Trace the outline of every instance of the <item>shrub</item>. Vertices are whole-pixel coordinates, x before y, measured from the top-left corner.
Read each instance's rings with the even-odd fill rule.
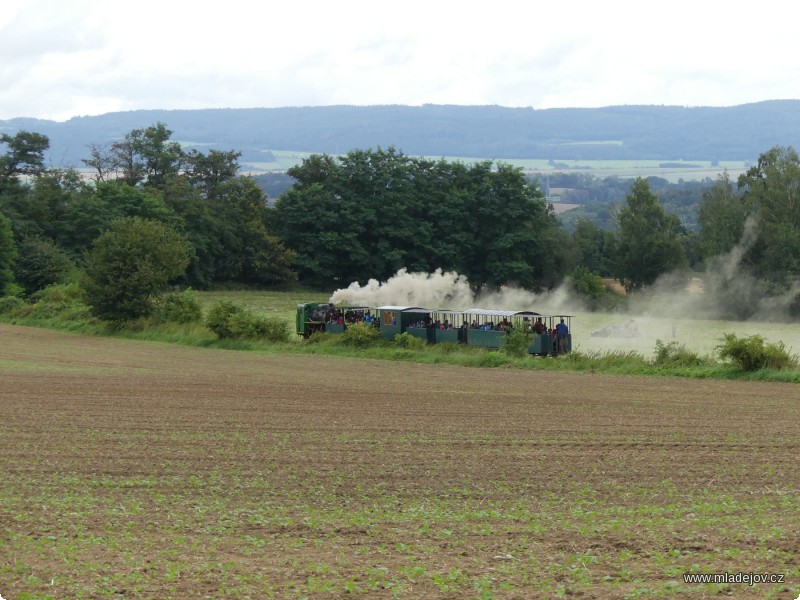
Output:
[[[569,276],[569,282],[575,294],[581,298],[586,304],[589,310],[612,310],[620,306],[625,302],[625,298],[606,286],[600,276],[591,272],[584,266],[577,266]]]
[[[656,340],[655,353],[653,363],[656,366],[680,366],[689,367],[704,365],[707,361],[689,350],[685,346],[675,341],[666,344],[659,339]]]
[[[511,356],[519,357],[523,357],[527,355],[529,346],[531,345],[534,333],[526,331],[523,327],[514,327],[506,336],[504,345],[502,346],[501,351]]]
[[[184,324],[201,322],[203,317],[202,310],[202,304],[196,291],[188,289],[181,292],[168,294],[163,297],[158,304],[155,316],[156,321],[162,323],[171,323]]]
[[[40,319],[57,319],[71,321],[81,321],[90,319],[89,307],[85,304],[83,291],[77,283],[59,284],[49,286],[31,295],[30,299],[32,303],[16,309],[15,315],[23,318]]]
[[[428,343],[424,340],[412,335],[407,332],[395,335],[394,340],[398,347],[406,349],[417,350],[424,348]]]
[[[731,333],[726,333],[721,340],[721,344],[716,347],[721,360],[730,360],[742,370],[747,371],[753,371],[761,369],[779,369],[795,368],[797,364],[797,358],[789,354],[782,342],[768,343],[759,335],[740,338]]]
[[[380,333],[372,324],[359,323],[349,325],[340,338],[343,344],[359,347],[365,347],[375,344],[380,338]]]
[[[15,278],[22,287],[26,295],[30,295],[53,284],[65,282],[74,277],[75,265],[67,253],[50,240],[41,238],[27,238],[18,245],[18,257],[14,267]]]
[[[278,318],[261,316],[247,310],[233,314],[229,322],[229,326],[234,338],[243,339],[258,339],[275,342],[281,342],[287,340],[289,333],[288,324],[284,321]]]
[[[258,339],[277,342],[287,340],[289,333],[288,323],[280,319],[260,316],[245,308],[228,301],[218,301],[209,311],[206,321],[207,327],[221,339]]]
[[[83,291],[77,283],[66,283],[51,285],[33,294],[30,298],[32,302],[36,303],[40,302],[51,305],[58,304],[73,304],[77,303],[82,304],[86,303]]]
[[[20,298],[11,296],[0,298],[0,315],[9,315],[13,313],[27,304]]]
[[[244,308],[229,301],[220,300],[211,307],[206,318],[206,326],[221,339],[232,338],[234,335],[230,327],[230,322],[234,315],[245,310]]]

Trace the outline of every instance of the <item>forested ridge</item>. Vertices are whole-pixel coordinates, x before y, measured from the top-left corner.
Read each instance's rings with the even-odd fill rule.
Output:
[[[263,161],[269,149],[335,154],[343,154],[354,148],[394,147],[412,156],[450,156],[501,159],[524,158],[603,160],[755,160],[765,149],[776,146],[800,146],[800,100],[775,100],[730,107],[618,106],[599,108],[557,108],[540,110],[494,106],[425,105],[347,106],[183,110],[142,110],[72,118],[65,122],[20,118],[0,121],[0,132],[12,135],[21,130],[35,131],[47,136],[51,143],[45,160],[53,167],[79,167],[89,144],[108,144],[123,137],[127,131],[160,122],[168,123],[176,139],[203,149],[238,149],[243,161]]]
[[[293,184],[272,203],[254,178],[240,174],[238,150],[188,150],[174,139],[172,130],[162,123],[130,130],[112,144],[90,144],[82,161],[92,177],[45,165],[49,137],[32,130],[0,135],[0,296],[33,298],[49,285],[78,284],[97,317],[110,320],[146,317],[169,286],[207,288],[223,285],[272,286],[298,283],[321,289],[386,278],[403,268],[427,273],[439,269],[465,274],[476,289],[514,285],[533,290],[551,289],[565,282],[591,306],[609,308],[623,300],[602,285],[602,277],[616,277],[631,295],[644,291],[667,274],[677,287],[696,271],[714,268],[716,291],[728,316],[745,317],[757,310],[761,298],[781,296],[790,314],[800,314],[800,228],[797,191],[800,187],[800,158],[792,147],[776,146],[760,154],[755,164],[734,182],[726,174],[693,190],[673,189],[657,178],[599,182],[588,175],[579,183],[587,187],[601,184],[625,193],[602,228],[588,218],[577,218],[569,229],[559,221],[538,182],[507,163],[485,160],[466,162],[411,156],[393,147],[353,149],[342,155],[313,154],[287,172]],[[675,212],[666,210],[660,194],[701,196],[696,230],[688,229]],[[736,269],[719,267],[735,248]]]

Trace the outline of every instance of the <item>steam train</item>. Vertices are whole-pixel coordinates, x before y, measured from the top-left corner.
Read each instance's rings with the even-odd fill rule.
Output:
[[[392,340],[399,334],[405,333],[422,339],[432,344],[441,343],[462,344],[497,349],[503,346],[510,331],[517,327],[521,327],[533,334],[528,353],[542,356],[563,354],[572,351],[571,315],[546,315],[531,311],[494,310],[475,308],[461,311],[433,309],[411,306],[382,306],[375,308],[360,306],[339,306],[329,303],[304,303],[297,306],[296,321],[296,333],[306,339],[318,331],[341,335],[353,323],[367,323],[379,329],[381,338]]]

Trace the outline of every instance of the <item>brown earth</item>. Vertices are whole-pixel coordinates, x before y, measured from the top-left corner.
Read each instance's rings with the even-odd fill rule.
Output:
[[[797,385],[609,376],[423,365],[338,358],[233,352],[72,335],[0,324],[0,595],[10,600],[24,593],[61,598],[334,596],[363,593],[373,597],[550,597],[617,598],[629,595],[700,597],[713,593],[782,598],[798,596],[800,540],[800,441]],[[710,587],[682,582],[681,573],[698,569],[703,572],[772,572],[788,575],[784,585]]]

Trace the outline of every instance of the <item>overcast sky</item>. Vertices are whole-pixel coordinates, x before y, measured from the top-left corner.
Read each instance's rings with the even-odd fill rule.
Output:
[[[797,8],[790,2],[763,0],[759,2],[608,0],[474,2],[470,0],[335,1],[157,0],[2,0],[0,7],[0,119],[24,116],[62,120],[77,116],[141,109],[400,104],[493,104],[518,107],[594,107],[625,104],[728,106],[770,99],[800,98],[800,54],[797,50]]]

